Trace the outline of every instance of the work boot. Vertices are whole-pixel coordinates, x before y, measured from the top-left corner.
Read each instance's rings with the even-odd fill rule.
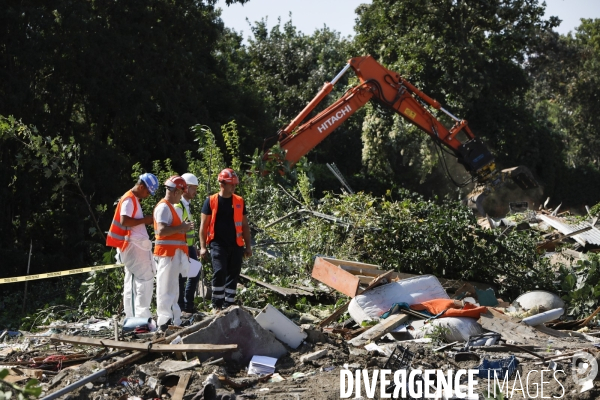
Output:
[[[159,326],[157,332],[160,333],[165,333],[170,325],[172,325],[172,320],[170,319],[164,324]]]

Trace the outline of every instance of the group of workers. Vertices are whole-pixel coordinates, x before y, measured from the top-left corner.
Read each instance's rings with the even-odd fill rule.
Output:
[[[106,245],[117,248],[117,261],[125,265],[125,273],[123,297],[125,317],[152,318],[150,307],[156,276],[157,325],[162,332],[171,324],[180,325],[182,313],[194,313],[194,295],[202,272],[189,278],[190,258],[195,260],[204,259],[210,254],[212,261],[212,294],[211,307],[217,311],[235,304],[236,288],[240,273],[243,258],[252,255],[250,231],[244,199],[234,193],[240,180],[234,170],[227,168],[218,174],[219,192],[207,197],[202,207],[199,231],[199,252],[196,247],[195,227],[190,206],[191,201],[197,194],[198,178],[190,173],[172,176],[164,182],[165,196],[157,203],[152,215],[144,215],[140,201],[156,193],[160,184],[156,176],[150,173],[142,174],[132,189],[126,192],[119,201],[107,236]],[[155,239],[153,248],[145,225],[154,225]]]

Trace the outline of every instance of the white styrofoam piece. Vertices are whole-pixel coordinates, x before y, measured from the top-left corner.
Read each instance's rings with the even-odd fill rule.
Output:
[[[390,309],[394,303],[407,303],[411,305],[435,299],[449,299],[448,295],[436,277],[432,275],[425,275],[402,280],[377,287],[357,296],[351,300],[348,310],[351,317],[359,324],[363,321],[378,320],[381,315]]]
[[[564,308],[558,308],[544,312],[522,319],[522,322],[528,325],[532,326],[536,326],[556,319],[560,317],[564,312]]]
[[[272,332],[277,339],[294,349],[298,347],[307,336],[307,334],[301,328],[270,304],[266,304],[268,305],[254,318],[261,327]]]

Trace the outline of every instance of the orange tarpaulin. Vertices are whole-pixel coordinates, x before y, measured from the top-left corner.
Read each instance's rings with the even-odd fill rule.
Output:
[[[483,306],[476,306],[470,303],[466,303],[462,306],[462,302],[450,299],[435,299],[411,305],[410,308],[416,311],[421,311],[425,310],[434,315],[437,315],[443,312],[444,313],[437,318],[450,317],[466,317],[479,318],[481,313],[487,312],[487,307]]]

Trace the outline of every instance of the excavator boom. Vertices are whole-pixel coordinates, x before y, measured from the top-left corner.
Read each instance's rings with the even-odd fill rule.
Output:
[[[294,164],[322,141],[354,113],[370,100],[376,101],[393,110],[428,134],[433,140],[450,150],[471,175],[477,186],[468,201],[479,208],[483,198],[510,178],[524,189],[538,186],[528,169],[522,166],[502,171],[497,171],[494,157],[482,141],[472,133],[466,120],[461,120],[443,108],[440,103],[425,94],[397,73],[387,69],[370,56],[351,58],[346,66],[331,82],[325,83],[317,95],[291,123],[278,132],[278,140],[285,153],[285,159]],[[335,102],[317,115],[300,125],[303,121],[332,90],[334,85],[349,68],[353,69],[360,81],[358,85],[350,89]],[[426,107],[431,107],[445,113],[454,121],[454,125],[448,130]],[[267,150],[265,158],[270,157]]]

